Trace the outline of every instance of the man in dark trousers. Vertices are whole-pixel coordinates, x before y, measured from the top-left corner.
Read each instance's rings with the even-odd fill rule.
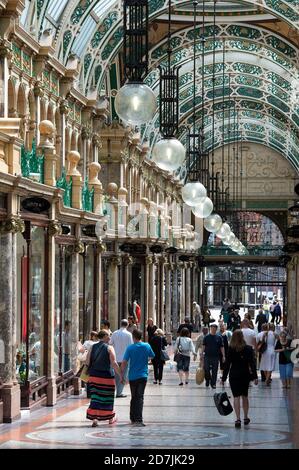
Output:
[[[267,317],[265,313],[264,313],[262,309],[260,309],[256,318],[255,323],[256,324],[258,324],[258,332],[261,332],[263,323],[264,324],[267,323]]]
[[[240,314],[239,316],[239,311],[240,310],[236,309],[230,314],[228,321],[227,328],[232,332],[236,330],[236,329],[240,329],[241,319]]]
[[[146,426],[143,422],[143,413],[144,393],[147,382],[148,374],[148,360],[155,357],[155,355],[150,345],[141,341],[142,335],[141,331],[134,329],[132,333],[134,343],[126,348],[121,367],[121,375],[123,376],[128,363],[130,360],[129,375],[129,382],[131,391],[130,416],[131,424],[138,426]]]
[[[189,336],[191,339],[191,334],[193,331],[193,326],[190,322],[190,318],[188,317],[187,316],[184,320],[185,323],[179,325],[179,327],[177,331],[178,336],[183,328],[187,328],[189,331]]]
[[[213,389],[217,388],[216,387],[217,376],[220,354],[222,357],[223,364],[225,361],[225,354],[222,336],[217,333],[218,324],[210,324],[210,334],[206,335],[203,340],[203,349],[202,356],[204,360],[206,387],[209,387],[210,383]],[[210,373],[212,369],[212,374]]]

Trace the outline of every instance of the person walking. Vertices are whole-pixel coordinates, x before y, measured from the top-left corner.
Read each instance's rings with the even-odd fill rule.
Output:
[[[149,344],[152,338],[153,338],[154,334],[158,327],[155,325],[152,318],[148,318],[147,325],[147,330],[148,342]]]
[[[193,301],[193,317],[195,325],[195,331],[198,332],[200,331],[201,325],[201,309],[199,304],[195,301]]]
[[[250,328],[250,324],[248,319],[244,319],[241,323],[242,327],[241,330],[243,334],[244,339],[247,345],[252,347],[252,348],[255,352],[256,346],[256,334],[254,330]]]
[[[131,334],[134,330],[134,329],[138,329],[137,325],[134,320],[134,317],[133,316],[129,316],[128,319],[128,323],[127,332],[128,330]]]
[[[107,320],[103,320],[101,321],[100,330],[106,330],[108,333],[111,338],[112,332],[110,328],[110,322]]]
[[[244,417],[244,425],[248,425],[250,422],[248,415],[249,408],[248,391],[250,382],[252,379],[257,386],[258,382],[254,353],[252,347],[248,346],[245,341],[241,330],[238,329],[234,331],[229,347],[223,374],[222,379],[222,383],[224,384],[228,376],[230,385],[234,399],[234,408],[236,416],[235,427],[237,428],[241,428],[241,423],[240,414],[241,408],[240,399],[242,398]]]
[[[189,377],[190,357],[192,352],[194,361],[197,356],[195,352],[194,346],[193,342],[189,336],[189,332],[188,328],[182,328],[180,332],[180,336],[176,340],[174,347],[174,355],[179,352],[179,358],[177,364],[177,371],[179,375],[180,381],[179,386],[183,386],[183,378],[185,373],[185,384],[187,385],[189,382]]]
[[[261,357],[260,366],[260,370],[265,372],[266,385],[270,387],[271,381],[271,374],[275,367],[275,354],[274,349],[276,341],[276,336],[274,332],[275,331],[275,327],[274,323],[270,323],[269,330],[265,330],[258,334],[257,339],[257,349],[259,350],[263,341],[267,344],[266,350],[262,353]]]
[[[206,383],[206,387],[209,387],[210,383],[213,389],[217,388],[216,387],[217,376],[220,354],[221,354],[223,362],[225,362],[225,354],[222,336],[217,333],[218,324],[210,324],[210,333],[204,337],[203,344],[203,351],[202,356],[204,360],[205,377]]]
[[[185,328],[187,328],[189,333],[189,337],[191,338],[191,335],[193,331],[193,327],[191,323],[190,322],[190,318],[185,316],[184,323],[179,325],[179,327],[177,331],[177,334],[180,335],[181,331]]]
[[[223,341],[224,353],[226,359],[227,355],[229,344],[229,336],[228,338],[226,327],[224,323],[222,322],[219,327],[219,334],[222,338]],[[220,353],[219,359],[220,367],[220,371],[223,373],[225,361],[223,359],[221,352]]]
[[[259,311],[255,321],[255,324],[259,325],[257,327],[259,333],[260,333],[262,329],[262,325],[267,323],[267,316],[262,309],[259,309]]]
[[[281,323],[282,313],[281,305],[280,304],[278,300],[275,306],[273,314],[273,318],[275,319],[276,323],[276,325],[279,325]],[[274,321],[273,322],[274,324]]]
[[[114,347],[115,351],[116,359],[118,366],[120,367],[123,360],[124,354],[126,350],[129,345],[133,344],[132,334],[127,330],[128,324],[128,320],[124,319],[121,322],[120,329],[113,332],[109,344]],[[127,367],[124,371],[124,380],[122,381],[119,375],[115,375],[116,387],[116,398],[123,398],[128,395],[123,394],[124,384],[126,380],[127,376]]]
[[[150,345],[155,355],[155,356],[152,360],[154,371],[154,384],[157,384],[159,381],[159,385],[162,385],[163,369],[165,364],[165,360],[161,357],[161,353],[167,346],[167,342],[164,333],[162,329],[157,329],[155,332],[153,337],[151,338]]]
[[[238,309],[234,309],[234,311],[230,314],[227,326],[227,328],[233,332],[234,331],[237,329],[240,329],[241,319],[240,314],[239,316],[239,311]]]
[[[204,326],[210,327],[209,326],[209,325],[211,321],[211,313],[208,307],[206,305],[203,310],[203,315],[202,313],[203,321]]]
[[[198,352],[199,352],[200,356],[202,352],[203,342],[204,337],[209,333],[209,328],[205,326],[202,328],[202,332],[199,335],[196,340],[195,347],[195,352],[197,356]]]
[[[80,363],[80,367],[77,376],[81,376],[80,375],[86,362],[87,357],[88,353],[91,349],[94,344],[98,343],[99,339],[98,338],[98,333],[95,331],[91,331],[89,336],[89,340],[86,340],[82,346],[81,342],[78,342],[78,349],[79,353],[77,357]],[[86,384],[86,390],[87,398],[91,398],[90,389],[88,382]]]
[[[275,315],[274,312],[276,305],[277,302],[274,300],[272,304],[270,306],[269,311],[271,314],[271,318],[270,322],[273,323],[274,323],[275,319]]]
[[[124,372],[130,360],[129,375],[129,382],[131,391],[130,412],[130,416],[131,424],[138,426],[145,426],[143,419],[143,415],[144,393],[147,382],[148,374],[148,360],[154,358],[155,355],[150,345],[141,341],[142,337],[142,334],[140,330],[134,329],[132,333],[133,339],[133,344],[127,347],[124,356],[121,367],[122,380],[125,381],[124,376]]]
[[[281,332],[275,346],[275,352],[279,354],[279,367],[280,377],[282,384],[282,388],[286,389],[291,387],[291,381],[293,377],[293,371],[294,365],[291,359],[291,354],[294,349],[295,348],[291,348],[291,344],[292,340],[288,338],[286,332]]]
[[[93,427],[97,426],[99,421],[109,420],[109,424],[113,424],[115,421],[114,400],[115,388],[115,373],[120,375],[120,370],[116,360],[114,348],[108,345],[110,337],[106,330],[101,330],[98,334],[99,342],[93,345],[87,356],[86,363],[88,366],[89,377],[88,382],[91,395],[91,400],[87,411],[86,418],[93,421],[92,425]]]
[[[226,299],[224,299],[222,308],[220,314],[220,318],[224,320],[223,321],[226,325],[227,323],[229,318],[231,305],[230,301],[227,297]]]

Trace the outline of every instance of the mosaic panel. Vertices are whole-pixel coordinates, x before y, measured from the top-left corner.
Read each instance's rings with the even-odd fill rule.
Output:
[[[115,49],[116,49],[118,44],[123,37],[123,27],[119,27],[121,28],[118,28],[112,37],[104,48],[102,52],[101,56],[103,60],[107,60]]]
[[[281,77],[275,73],[273,72],[268,72],[267,75],[268,80],[270,80],[275,84],[285,89],[290,91],[292,88],[291,83]]]
[[[166,54],[167,54],[168,46],[167,42],[166,44],[165,42],[164,44],[157,48],[152,52],[152,57],[153,59],[157,59],[161,57]],[[171,48],[174,49],[181,45],[182,41],[182,39],[178,37],[172,37],[170,43],[171,41]]]
[[[91,54],[87,54],[86,56],[85,54],[84,61],[84,75],[85,77],[90,66],[92,59],[92,58]]]
[[[243,73],[257,75],[261,75],[263,71],[262,72],[262,68],[258,66],[245,63],[242,63],[238,62],[234,64],[233,65],[233,69],[236,71]]]
[[[286,113],[287,113],[291,110],[290,109],[284,102],[277,98],[273,96],[268,96],[267,99],[268,102],[278,108],[282,111]]]
[[[12,51],[13,57],[12,55],[12,60],[15,65],[20,68],[22,67],[22,63],[21,50],[16,44],[12,43]]]
[[[94,35],[91,41],[91,44],[92,48],[97,48],[103,38],[107,33],[113,26],[117,20],[118,16],[117,12],[111,12],[101,23],[97,31]]]
[[[271,46],[275,49],[292,58],[296,57],[296,50],[290,46],[280,39],[275,36],[268,36],[266,39],[267,44]]]
[[[256,29],[250,28],[245,26],[233,25],[232,25],[227,28],[228,33],[234,36],[247,38],[249,39],[253,39],[258,40],[261,36],[261,32]]]
[[[74,25],[79,23],[82,17],[92,2],[92,0],[81,0],[78,5],[75,9],[71,16],[71,21]]]
[[[257,99],[259,99],[263,97],[263,93],[261,90],[249,87],[239,87],[237,90],[237,92],[241,95],[251,97]]]

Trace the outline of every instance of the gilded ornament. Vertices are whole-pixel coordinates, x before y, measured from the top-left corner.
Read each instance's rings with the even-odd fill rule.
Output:
[[[48,234],[53,237],[54,236],[63,234],[62,233],[62,228],[60,223],[56,220],[51,220],[48,227]]]
[[[77,240],[74,246],[74,252],[77,253],[81,254],[84,253],[85,249],[83,242],[82,242],[79,240]]]

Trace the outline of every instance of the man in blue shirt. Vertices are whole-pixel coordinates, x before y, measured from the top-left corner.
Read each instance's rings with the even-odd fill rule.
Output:
[[[128,362],[130,360],[129,375],[129,382],[131,391],[130,414],[131,423],[137,426],[145,426],[142,415],[143,409],[144,395],[148,374],[148,362],[149,358],[153,358],[155,355],[150,345],[141,341],[142,335],[141,331],[135,329],[132,333],[134,343],[126,348],[121,367],[121,372],[122,378]]]

